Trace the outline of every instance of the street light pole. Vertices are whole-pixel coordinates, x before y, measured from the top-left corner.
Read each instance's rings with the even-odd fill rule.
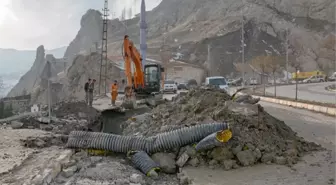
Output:
[[[289,74],[288,69],[289,64],[287,63],[289,63],[288,56],[289,55],[288,51],[288,47],[289,43],[287,42],[289,42],[288,37],[289,36],[288,33],[288,28],[286,28],[286,44],[285,42],[286,50],[286,80],[288,85],[289,83],[289,76],[288,72]]]

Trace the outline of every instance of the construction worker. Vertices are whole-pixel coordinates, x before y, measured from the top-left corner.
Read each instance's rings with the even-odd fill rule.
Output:
[[[89,102],[89,90],[88,92],[89,88],[89,84],[91,83],[91,79],[89,78],[87,82],[86,82],[84,87],[85,95],[85,101],[87,105]]]
[[[111,102],[114,107],[115,105],[115,104],[118,94],[118,88],[117,81],[115,80],[111,87]]]
[[[94,78],[90,84],[89,83],[88,89],[89,99],[88,97],[89,101],[89,106],[93,107],[92,106],[93,100],[94,84],[96,81]]]

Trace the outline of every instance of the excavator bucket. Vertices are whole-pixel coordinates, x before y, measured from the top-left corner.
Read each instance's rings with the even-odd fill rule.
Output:
[[[125,108],[126,109],[135,109],[137,106],[135,95],[134,96],[133,89],[131,87],[127,86],[126,88],[125,86],[125,92],[124,90],[125,94],[124,99],[123,99],[121,107]]]
[[[137,106],[136,100],[134,99],[126,99],[122,102],[121,106],[126,109],[135,109]]]
[[[165,100],[163,98],[163,94],[159,93],[155,94],[153,94],[150,96],[146,98],[146,104],[150,106],[156,106],[165,102]]]

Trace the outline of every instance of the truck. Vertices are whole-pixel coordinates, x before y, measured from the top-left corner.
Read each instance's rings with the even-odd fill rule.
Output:
[[[321,71],[317,70],[316,71],[304,72],[292,73],[292,79],[294,80],[296,79],[300,81],[311,77],[312,76],[325,76],[325,73]]]
[[[221,89],[226,90],[228,93],[229,88],[227,83],[227,79],[226,81],[225,77],[221,76],[210,76],[212,77],[207,77],[205,80],[205,85],[209,85],[216,86]]]

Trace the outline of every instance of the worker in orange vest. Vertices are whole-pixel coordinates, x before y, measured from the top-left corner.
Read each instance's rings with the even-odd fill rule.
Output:
[[[115,106],[115,102],[117,98],[118,94],[118,87],[117,82],[115,79],[114,84],[112,84],[111,90],[111,94],[112,100],[111,98],[112,102],[112,105]]]

